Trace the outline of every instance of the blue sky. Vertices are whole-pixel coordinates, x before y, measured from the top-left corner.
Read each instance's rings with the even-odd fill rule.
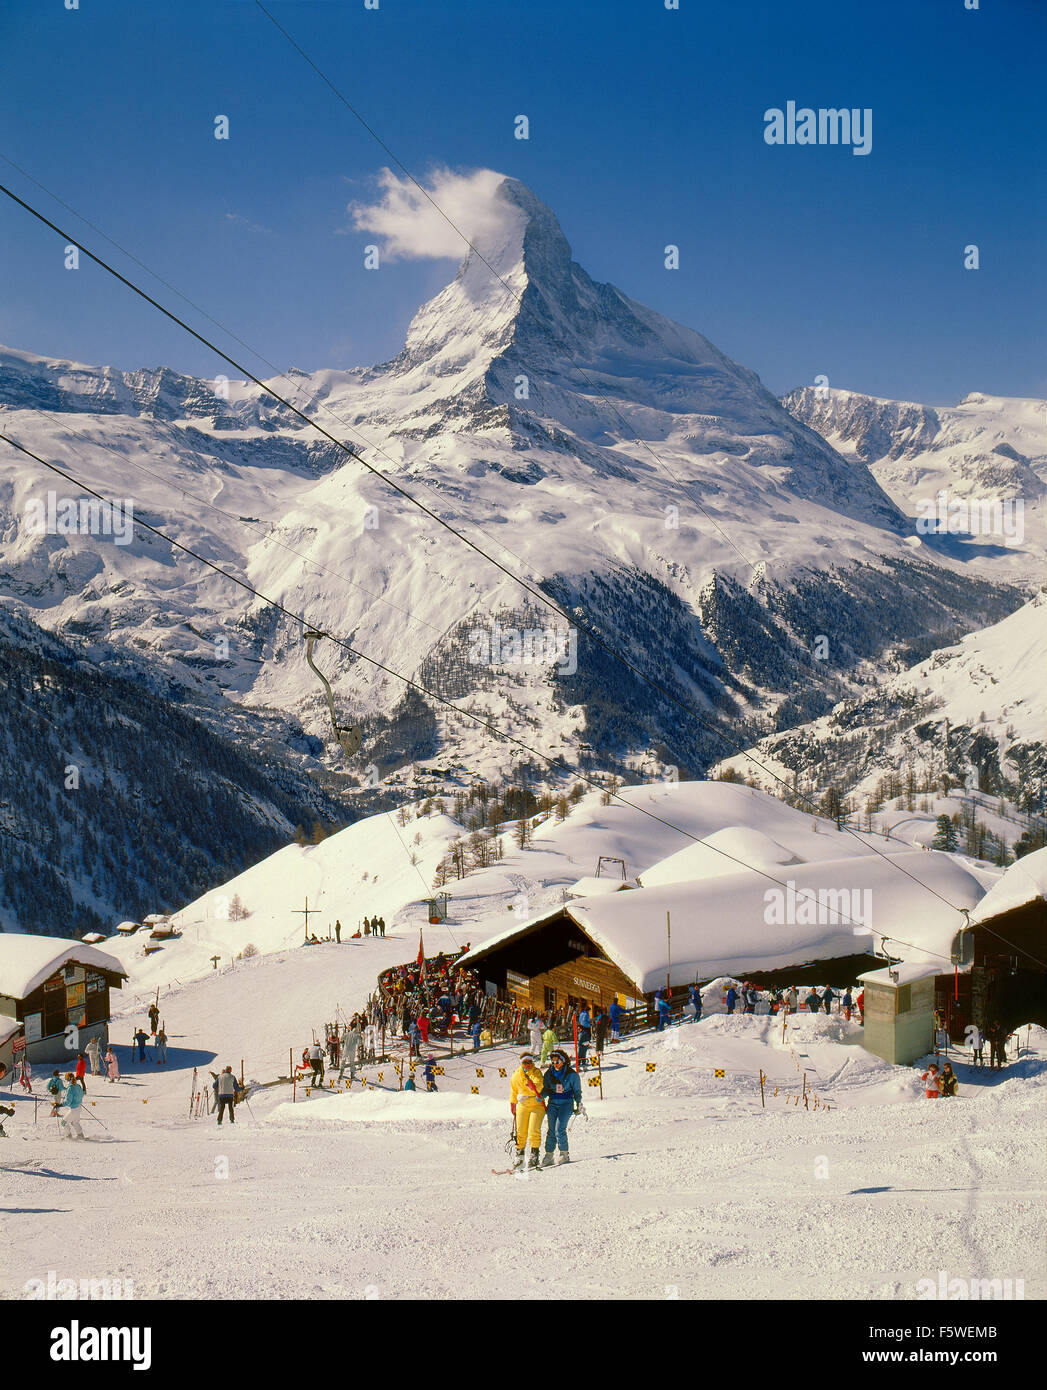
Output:
[[[492,168],[522,179],[557,213],[577,260],[593,275],[703,333],[779,393],[824,373],[833,386],[946,404],[972,390],[1011,395],[1047,395],[1041,81],[1047,42],[1047,7],[1038,0],[985,0],[972,12],[959,0],[772,0],[681,0],[678,12],[655,0],[384,0],[371,12],[361,0],[267,0],[268,6],[411,170]],[[60,0],[0,0],[0,150],[283,368],[365,365],[396,354],[414,308],[454,275],[453,261],[397,261],[369,273],[346,204],[372,198],[386,155],[249,0],[85,0],[72,12]],[[213,356],[90,264],[65,271],[60,241],[3,198],[0,202],[0,342],[30,351],[125,367],[163,364],[208,377],[223,369]],[[862,158],[846,147],[767,146],[763,112],[793,99],[800,105],[872,109],[872,153]],[[157,286],[1,160],[0,179],[155,292]],[[230,140],[213,139],[214,115],[230,116]],[[981,269],[963,269],[963,247],[978,244]],[[530,117],[530,141],[512,138],[517,113]],[[680,270],[663,268],[665,244],[680,246]]]

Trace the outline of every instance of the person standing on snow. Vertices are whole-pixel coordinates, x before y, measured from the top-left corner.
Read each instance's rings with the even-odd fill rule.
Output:
[[[68,1108],[69,1114],[59,1120],[60,1127],[69,1138],[85,1139],[78,1113],[82,1103],[84,1093],[72,1073],[68,1073],[65,1078],[66,1084],[62,1096],[61,1104]]]
[[[697,984],[693,984],[689,991],[689,1000],[694,1011],[694,1016],[693,1021],[698,1022],[702,1020],[703,1004],[701,993]]]
[[[469,1032],[473,1040],[473,1052],[479,1051],[480,1046],[480,1040],[481,1026],[478,1018],[470,1027]]]
[[[157,1065],[165,1065],[167,1061],[166,1049],[167,1045],[167,1035],[162,1025],[156,1034],[155,1041],[155,1058]]]
[[[601,1006],[597,1006],[596,1013],[593,1023],[593,1038],[595,1050],[598,1056],[602,1057],[606,1041],[608,1022],[607,1014]]]
[[[616,1043],[620,1042],[620,1029],[622,1014],[622,1010],[621,1006],[616,999],[610,1005],[608,1013],[611,1032],[611,1043]]]
[[[547,1066],[550,1058],[559,1041],[557,1035],[550,1022],[543,1033],[541,1040],[541,1064],[543,1068]]]
[[[63,1085],[60,1073],[56,1068],[46,1084],[45,1089],[52,1099],[52,1105],[51,1114],[57,1116],[63,1093]]]
[[[821,997],[813,986],[805,1000],[809,1014],[816,1014],[820,1011],[822,1002]]]
[[[435,1078],[435,1064],[433,1055],[429,1055],[423,1070],[423,1076],[425,1080],[427,1092],[437,1092],[438,1089]]]
[[[864,1006],[865,992],[863,988],[856,997],[855,1004],[859,1012],[859,1021],[860,1025],[864,1026]]]
[[[86,1082],[87,1058],[83,1052],[78,1052],[74,1072],[74,1077],[83,1092],[86,1092]]]
[[[140,1027],[133,1036],[132,1041],[138,1048],[138,1061],[144,1062],[146,1060],[145,1049],[145,1045],[148,1039],[148,1036]]]
[[[159,1010],[155,1001],[149,1006],[148,1015],[152,1034],[156,1033],[159,1020]]]
[[[311,1080],[312,1084],[322,1086],[323,1082],[323,1053],[319,1043],[313,1042],[307,1049],[308,1058],[312,1073]]]
[[[822,995],[822,999],[824,1007],[824,1011],[826,1015],[830,1015],[832,1002],[835,996],[834,992],[831,987],[827,985]]]
[[[340,1065],[337,1080],[342,1082],[346,1068],[350,1070],[350,1086],[356,1078],[357,1061],[362,1039],[359,1029],[354,1026],[349,1029],[343,1039]]]
[[[577,1023],[577,1047],[580,1069],[585,1070],[588,1066],[588,1053],[591,1035],[592,1021],[588,1006],[583,1003],[578,1014]]]
[[[990,1069],[1001,1069],[1007,1062],[1005,1047],[1006,1036],[998,1019],[994,1020],[987,1031],[990,1044]]]
[[[841,1007],[844,1015],[845,1021],[850,1021],[853,1004],[852,996],[849,987],[842,996]]]
[[[97,1076],[101,1074],[100,1059],[100,1044],[97,1036],[93,1036],[86,1045],[86,1051],[91,1063],[91,1072],[92,1076]]]
[[[542,1045],[543,1025],[541,1020],[537,1017],[532,1015],[529,1026],[529,1040],[530,1046],[535,1055],[539,1053]]]
[[[225,1109],[228,1108],[230,1123],[235,1125],[235,1103],[239,1087],[236,1078],[232,1072],[231,1066],[226,1066],[217,1079],[215,1085],[215,1092],[218,1104],[218,1112],[217,1125],[221,1126]]]
[[[108,1081],[111,1083],[120,1079],[120,1075],[117,1058],[113,1050],[111,1044],[107,1049],[104,1059]]]
[[[671,1021],[671,1008],[669,1000],[664,995],[656,1000],[657,1013],[658,1017],[656,1031],[661,1031],[669,1026]]]
[[[516,1127],[516,1154],[513,1166],[517,1170],[524,1166],[525,1149],[529,1144],[531,1152],[528,1168],[538,1169],[540,1165],[540,1151],[542,1120],[545,1114],[545,1107],[542,1097],[544,1082],[543,1074],[535,1067],[533,1054],[528,1051],[521,1054],[519,1066],[510,1079],[510,1106]]]
[[[726,992],[725,998],[726,1014],[733,1015],[738,995],[733,983],[728,988]]]
[[[956,1097],[958,1093],[958,1080],[950,1064],[946,1062],[943,1067],[940,1079],[941,1097]]]
[[[571,1116],[579,1111],[582,1099],[580,1075],[571,1068],[567,1054],[560,1048],[552,1053],[550,1068],[545,1072],[542,1092],[548,1118],[543,1166],[551,1166],[554,1161],[554,1150],[559,1150],[556,1161],[561,1164],[569,1162],[567,1127]]]

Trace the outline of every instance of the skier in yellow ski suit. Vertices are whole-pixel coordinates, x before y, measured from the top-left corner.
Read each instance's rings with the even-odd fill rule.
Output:
[[[542,1122],[545,1115],[545,1105],[541,1098],[544,1081],[543,1075],[535,1065],[533,1054],[529,1051],[521,1054],[520,1065],[510,1079],[510,1103],[516,1126],[516,1159],[513,1167],[523,1167],[525,1148],[529,1142],[531,1153],[529,1167],[538,1168],[540,1164],[540,1150]]]

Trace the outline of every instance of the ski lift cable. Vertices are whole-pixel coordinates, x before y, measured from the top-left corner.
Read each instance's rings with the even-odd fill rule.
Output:
[[[598,646],[630,670],[645,683],[683,710],[703,728],[784,787],[788,783],[745,749],[734,743],[722,731],[707,723],[697,712],[645,672],[621,652],[600,637],[597,632],[525,579],[517,575],[387,475],[362,458],[350,445],[331,434],[321,425],[154,298],[4,185],[0,183],[0,191],[65,240],[81,250],[103,269],[214,352],[363,466],[371,473],[549,608],[576,625]],[[954,910],[959,910],[930,885],[919,879],[844,823],[840,829],[856,838],[871,851],[892,864],[900,872]],[[392,458],[380,445],[370,444],[376,451]],[[817,814],[809,802],[808,809]]]
[[[304,387],[273,363],[259,350],[248,343],[123,245],[1,151],[0,158],[125,256],[267,366],[276,378],[287,383],[295,393],[304,392]],[[312,403],[313,409],[321,410],[349,431],[355,431],[363,443],[374,448],[395,462],[380,446],[370,444],[353,425],[321,399],[315,398]],[[535,567],[500,539],[491,535],[473,522],[466,520],[461,523],[467,525],[491,544],[497,546],[530,571]],[[436,489],[419,476],[414,482],[431,494],[439,496]],[[259,482],[258,490],[276,503],[281,499]],[[419,345],[424,345],[439,320],[435,316]],[[348,445],[346,450],[362,461]]]
[[[264,14],[394,162],[473,253],[517,302],[522,303],[522,296],[504,278],[463,231],[457,225],[327,76],[259,0],[255,0],[256,7]],[[594,377],[577,361],[574,366],[584,378],[596,396],[611,412],[635,442],[640,445],[686,495],[720,535],[755,574],[760,566],[746,555],[683,481],[678,478],[644,439],[638,435],[614,404],[601,390]],[[571,353],[562,336],[557,343],[570,359]],[[555,327],[552,333],[556,342]]]
[[[450,701],[333,634],[325,633],[328,639],[349,653],[472,722],[484,730],[545,763],[556,772],[567,774],[610,797],[631,810],[636,811],[697,843],[703,838],[631,801],[557,759],[534,748],[480,716],[459,708]],[[132,522],[236,585],[305,629],[315,631],[304,617],[263,593],[250,583],[149,523],[133,516]],[[0,438],[21,453],[111,507],[118,505],[74,475],[45,459],[0,429]],[[786,881],[729,853],[718,846],[707,844],[707,848],[742,868],[792,892],[796,899],[806,899],[818,905],[818,896],[798,890]],[[841,921],[862,928],[862,934],[867,934],[867,926],[844,912],[834,910]]]

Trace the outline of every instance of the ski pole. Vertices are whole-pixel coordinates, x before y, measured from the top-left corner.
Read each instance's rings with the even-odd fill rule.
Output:
[[[87,1113],[89,1117],[95,1119],[108,1133],[108,1128],[98,1117],[91,1115],[89,1110],[85,1113]]]

